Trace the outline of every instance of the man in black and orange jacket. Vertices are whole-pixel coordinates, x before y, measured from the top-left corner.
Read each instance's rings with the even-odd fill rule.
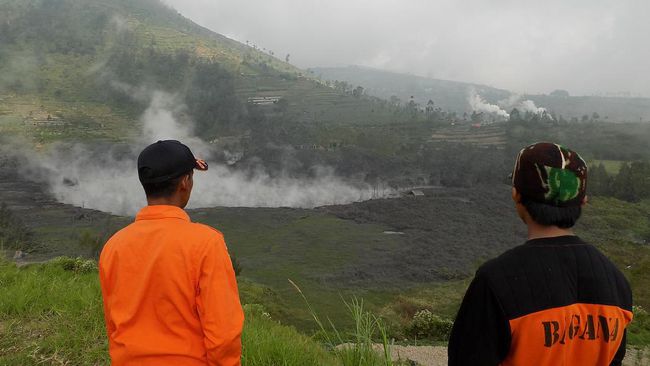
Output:
[[[114,235],[102,250],[99,265],[109,349],[113,366],[156,366],[163,365],[186,366],[239,366],[241,362],[241,337],[244,318],[233,268],[222,234],[213,228],[193,222],[183,208],[187,205],[193,186],[193,169],[207,170],[207,163],[196,159],[188,147],[177,141],[167,140],[154,143],[143,150],[138,159],[138,175],[147,197],[148,205],[137,214],[134,222]]]
[[[480,267],[466,293],[454,324],[449,343],[449,365],[526,365],[558,366],[567,365],[621,365],[625,352],[626,328],[632,319],[632,295],[628,282],[615,265],[593,246],[576,237],[571,230],[581,214],[581,207],[586,201],[587,166],[578,154],[561,146],[550,143],[539,143],[523,149],[518,156],[513,173],[513,197],[519,215],[528,227],[528,240],[525,244],[510,250]]]

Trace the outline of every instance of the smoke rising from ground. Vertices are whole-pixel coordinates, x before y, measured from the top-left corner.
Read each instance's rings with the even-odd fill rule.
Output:
[[[492,114],[504,120],[509,119],[510,115],[508,111],[515,108],[524,113],[528,112],[534,114],[542,115],[544,114],[552,119],[552,117],[545,108],[536,106],[532,100],[524,99],[524,97],[517,94],[513,94],[509,97],[500,101],[496,104],[492,104],[486,101],[473,87],[469,91],[468,102],[473,112]]]
[[[146,204],[143,191],[137,177],[136,164],[137,155],[146,145],[161,139],[177,139],[188,145],[196,156],[210,160],[211,146],[193,135],[190,124],[180,122],[177,116],[182,115],[184,107],[178,103],[173,95],[161,92],[151,92],[149,106],[141,117],[142,135],[131,144],[100,147],[92,147],[84,145],[56,145],[43,154],[25,153],[20,157],[23,167],[21,172],[27,177],[45,182],[56,199],[64,203],[95,209],[121,215],[133,215]],[[297,178],[287,175],[273,176],[260,169],[253,171],[239,171],[225,165],[211,163],[209,171],[194,173],[195,184],[189,208],[224,206],[265,207],[295,207],[310,208],[325,205],[347,203],[372,198],[372,192],[369,186],[358,187],[336,176],[330,168],[315,168],[316,174],[311,178]]]
[[[499,102],[498,104],[502,107],[509,110],[516,108],[521,112],[529,112],[529,113],[541,115],[548,112],[545,108],[536,106],[532,100],[524,99],[524,97],[520,95],[516,94],[512,94],[510,97]],[[552,118],[549,114],[548,116]]]
[[[499,105],[491,104],[487,102],[479,95],[475,89],[470,89],[468,100],[470,106],[473,112],[481,112],[489,114],[493,114],[503,119],[509,119],[509,113],[502,109]]]

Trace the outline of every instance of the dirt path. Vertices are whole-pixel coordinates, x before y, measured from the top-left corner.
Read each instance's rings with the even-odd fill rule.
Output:
[[[623,366],[645,366],[650,365],[650,348],[646,348],[644,349],[628,349],[626,354],[626,358],[624,359]]]
[[[400,360],[403,361],[413,361],[422,366],[447,366],[447,348],[440,346],[401,346],[397,345],[391,347],[391,354],[394,361]]]
[[[400,360],[403,361],[413,361],[422,366],[447,366],[447,348],[440,346],[400,346],[396,345],[391,347],[391,353],[394,361]],[[623,366],[646,366],[650,365],[650,348],[641,350],[635,349],[628,349]],[[384,350],[380,344],[375,346],[378,352]]]

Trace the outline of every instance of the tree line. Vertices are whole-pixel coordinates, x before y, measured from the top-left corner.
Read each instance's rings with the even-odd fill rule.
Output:
[[[589,174],[589,184],[588,188],[591,195],[612,197],[629,202],[637,202],[643,199],[650,198],[650,161],[635,161],[629,163],[627,162],[622,164],[617,174],[613,174],[608,172],[603,163],[599,163],[591,168]]]

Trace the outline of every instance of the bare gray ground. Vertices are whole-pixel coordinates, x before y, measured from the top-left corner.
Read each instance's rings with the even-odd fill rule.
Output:
[[[400,360],[403,361],[413,361],[422,366],[443,366],[447,365],[447,348],[442,346],[402,346],[396,345],[391,347],[391,353],[394,361]],[[646,366],[650,365],[650,349],[646,348],[641,350],[637,349],[628,349],[623,366]],[[382,352],[383,350],[381,345],[374,345],[378,352]]]

